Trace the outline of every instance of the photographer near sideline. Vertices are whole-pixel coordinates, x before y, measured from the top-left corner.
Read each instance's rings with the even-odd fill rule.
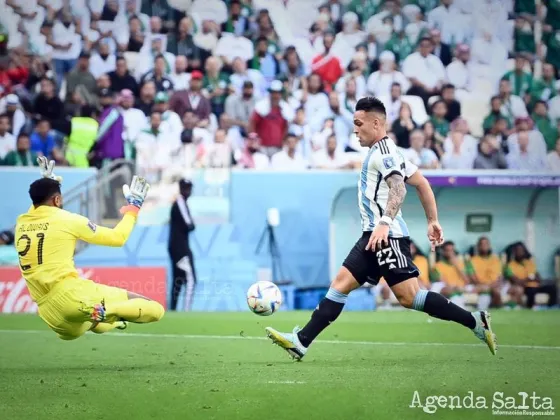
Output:
[[[192,184],[190,180],[179,180],[179,187],[180,195],[172,206],[170,217],[170,228],[168,244],[168,250],[172,265],[172,280],[171,297],[169,309],[174,311],[177,310],[177,306],[179,295],[183,286],[186,285],[185,304],[185,311],[191,310],[196,278],[192,252],[189,243],[189,236],[195,227],[187,202],[192,192]]]

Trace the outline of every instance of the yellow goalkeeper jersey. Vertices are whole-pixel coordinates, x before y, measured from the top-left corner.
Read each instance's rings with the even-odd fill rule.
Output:
[[[55,207],[47,206],[40,206],[36,208],[32,206],[28,212],[18,217],[15,232],[15,244],[18,252],[21,272],[26,281],[31,297],[36,301],[50,291],[54,285],[63,280],[79,277],[74,264],[74,256],[76,241],[81,240],[92,244],[119,247],[125,244],[136,222],[136,216],[132,213],[126,213],[122,220],[112,229],[96,225],[87,218]]]

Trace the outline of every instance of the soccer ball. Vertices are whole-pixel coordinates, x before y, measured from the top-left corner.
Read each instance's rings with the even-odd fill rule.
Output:
[[[250,310],[254,313],[261,316],[267,316],[271,315],[278,310],[282,303],[282,294],[279,288],[274,283],[267,281],[260,281],[254,284],[247,290],[247,302]]]

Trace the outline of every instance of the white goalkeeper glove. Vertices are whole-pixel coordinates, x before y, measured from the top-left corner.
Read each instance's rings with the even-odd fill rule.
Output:
[[[49,178],[57,181],[62,184],[62,176],[56,176],[53,171],[54,171],[55,161],[53,160],[49,160],[44,156],[39,156],[37,159],[40,168],[41,176],[44,178]]]
[[[147,194],[150,188],[150,184],[142,177],[134,176],[130,185],[123,185],[123,193],[128,203],[129,204],[121,209],[121,213],[124,214],[128,212],[132,212],[137,214],[143,204]]]

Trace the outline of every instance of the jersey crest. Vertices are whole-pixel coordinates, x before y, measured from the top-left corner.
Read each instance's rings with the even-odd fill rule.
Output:
[[[383,163],[386,169],[390,169],[394,167],[395,167],[395,162],[393,157],[386,157],[384,158],[383,159]]]

